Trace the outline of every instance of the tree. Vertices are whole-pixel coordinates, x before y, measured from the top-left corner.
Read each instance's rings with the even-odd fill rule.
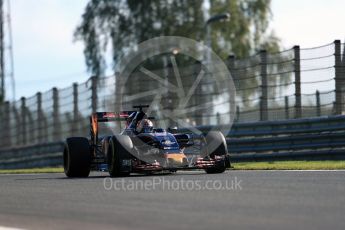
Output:
[[[88,69],[94,74],[98,75],[102,74],[105,66],[104,61],[105,49],[109,43],[111,47],[113,64],[117,62],[126,49],[153,37],[165,35],[176,35],[185,36],[187,31],[192,38],[200,37],[202,31],[197,28],[203,20],[203,16],[201,8],[202,2],[196,0],[192,1],[184,0],[169,1],[157,0],[142,1],[128,0],[117,1],[105,0],[90,0],[82,17],[82,21],[75,31],[75,38],[84,42],[85,46],[84,53]]]
[[[205,5],[203,1],[195,0],[147,0],[143,1],[129,0],[90,0],[86,7],[82,17],[82,21],[75,31],[75,39],[83,41],[85,45],[84,52],[87,67],[90,72],[98,76],[102,75],[105,67],[105,61],[106,49],[110,43],[112,54],[112,63],[114,68],[119,58],[125,51],[128,47],[132,47],[145,40],[158,36],[169,35],[182,36],[201,41],[205,39]],[[225,58],[229,53],[233,53],[238,57],[245,57],[257,50],[263,47],[269,48],[275,51],[279,50],[278,40],[271,34],[267,35],[266,31],[268,27],[270,16],[270,0],[212,0],[209,9],[209,14],[212,15],[227,12],[231,13],[231,18],[229,22],[217,22],[212,25],[212,47],[221,57]],[[270,44],[266,44],[267,36],[271,42]]]
[[[244,58],[252,53],[264,48],[274,52],[279,51],[279,41],[273,33],[267,33],[267,30],[271,16],[270,6],[271,0],[212,0],[211,2],[210,10],[211,16],[223,12],[230,12],[231,18],[225,27],[223,22],[217,22],[212,25],[212,48],[218,53],[223,56],[228,54],[230,50],[239,58]]]
[[[267,31],[271,17],[270,6],[271,0],[190,0],[145,0],[141,1],[133,0],[90,0],[87,5],[83,14],[81,23],[77,27],[75,33],[75,39],[81,41],[85,44],[84,53],[87,67],[92,74],[98,76],[104,76],[106,55],[110,49],[114,72],[120,58],[128,49],[148,39],[159,36],[181,36],[204,42],[206,38],[206,21],[211,16],[224,13],[230,13],[230,20],[223,22],[214,22],[208,25],[211,32],[211,45],[216,54],[225,60],[229,54],[233,54],[238,58],[244,58],[257,53],[260,49],[265,49],[269,52],[277,52],[280,48],[280,41],[274,34]],[[239,71],[233,71],[233,78],[238,89],[246,89],[237,91],[237,95],[243,100],[242,107],[253,107],[258,106],[259,100],[254,103],[244,101],[250,101],[254,97],[260,97],[260,78],[255,78],[245,81],[246,75],[260,75],[258,68],[254,70],[248,68],[244,74],[237,74]],[[274,84],[289,81],[290,76],[271,79]],[[180,67],[181,62],[191,63],[177,56],[176,60]],[[196,99],[198,104],[202,104],[207,98],[206,97]],[[153,65],[158,69],[163,65],[154,60]],[[248,66],[253,66],[252,59],[244,60]],[[134,90],[134,85],[129,85],[127,90],[138,92],[138,89]],[[144,90],[142,84],[139,88]],[[271,96],[275,95],[275,89]]]

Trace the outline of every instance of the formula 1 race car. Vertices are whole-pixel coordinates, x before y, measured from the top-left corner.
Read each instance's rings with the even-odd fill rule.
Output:
[[[210,131],[207,135],[188,133],[179,133],[178,129],[170,129],[154,128],[150,117],[148,117],[142,109],[149,106],[134,106],[138,111],[129,111],[117,113],[111,112],[98,112],[91,115],[90,120],[90,139],[83,137],[71,137],[66,139],[65,147],[63,152],[64,170],[65,174],[69,177],[87,177],[91,170],[98,171],[108,171],[111,177],[127,176],[131,173],[175,172],[179,170],[203,169],[208,173],[222,173],[230,166],[230,162],[225,139],[222,133],[217,131]],[[122,120],[126,122],[126,126],[120,134],[98,137],[99,133],[99,122],[107,122],[118,121]]]

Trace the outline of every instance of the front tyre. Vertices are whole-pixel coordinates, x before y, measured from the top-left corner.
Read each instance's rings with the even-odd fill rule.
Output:
[[[207,149],[209,157],[212,159],[216,160],[216,161],[215,165],[212,167],[204,169],[206,173],[210,174],[223,173],[226,169],[226,168],[230,166],[230,160],[228,157],[228,151],[226,141],[224,136],[221,132],[217,131],[212,131],[207,134],[206,139]],[[217,157],[215,156],[220,156],[224,158],[222,159],[216,159]]]
[[[225,160],[221,160],[217,162],[216,161],[215,166],[208,168],[205,169],[205,172],[208,174],[214,174],[223,173],[226,169],[226,164]]]
[[[132,141],[129,136],[123,135],[117,135],[110,138],[107,154],[107,158],[109,173],[111,177],[114,177],[129,176],[131,170],[131,166],[130,164],[131,160],[131,156],[130,152],[133,148],[133,144]]]
[[[226,168],[231,168],[231,165],[230,156],[228,153],[225,157],[225,164]]]
[[[66,139],[66,141],[63,153],[63,159],[64,171],[67,177],[88,177],[90,172],[91,160],[91,155],[90,146],[87,138],[81,137],[72,137]]]

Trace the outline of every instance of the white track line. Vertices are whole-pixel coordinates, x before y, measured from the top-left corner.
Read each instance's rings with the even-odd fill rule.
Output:
[[[0,226],[0,230],[25,230],[21,228],[16,228],[8,227]]]

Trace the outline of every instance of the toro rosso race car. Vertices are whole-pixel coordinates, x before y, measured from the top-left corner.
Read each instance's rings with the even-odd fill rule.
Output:
[[[223,173],[230,164],[225,138],[221,132],[211,131],[206,135],[198,135],[191,133],[179,133],[177,129],[172,130],[170,129],[154,128],[151,120],[155,118],[148,117],[142,109],[149,106],[133,106],[139,110],[116,113],[112,112],[98,112],[91,115],[90,120],[90,139],[83,137],[71,137],[66,139],[65,147],[63,152],[64,170],[65,174],[69,177],[87,177],[91,170],[98,171],[108,171],[111,177],[127,176],[134,173],[175,172],[179,170],[203,169],[208,173]],[[126,126],[120,134],[99,137],[99,123],[104,122],[110,122],[122,120],[126,122]]]

